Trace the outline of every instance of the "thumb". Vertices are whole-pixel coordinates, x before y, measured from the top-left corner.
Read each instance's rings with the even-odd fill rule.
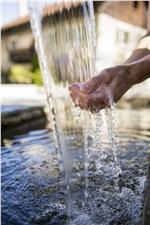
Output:
[[[92,79],[89,80],[85,82],[80,84],[80,91],[86,93],[90,93],[97,88],[97,80],[92,78]]]

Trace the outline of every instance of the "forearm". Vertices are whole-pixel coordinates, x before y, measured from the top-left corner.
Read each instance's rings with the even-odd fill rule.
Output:
[[[131,55],[123,64],[124,65],[131,63],[144,57],[148,55],[149,53],[150,55],[150,31],[148,31],[146,35],[140,39],[138,44],[137,45],[136,49],[133,51]]]
[[[131,55],[122,65],[125,72],[126,80],[127,81],[129,86],[139,83],[150,77],[150,32],[148,31],[146,35],[142,38],[141,39],[138,44],[136,49],[135,49]]]
[[[126,71],[125,74],[125,79],[129,86],[131,86],[141,82],[149,78],[150,78],[150,54],[149,54],[144,57],[143,57],[140,59],[128,64],[124,65],[123,66],[123,70]]]
[[[136,61],[150,54],[150,50],[146,48],[142,48],[144,49],[135,49],[131,56],[123,63],[123,65],[127,65],[128,64]]]

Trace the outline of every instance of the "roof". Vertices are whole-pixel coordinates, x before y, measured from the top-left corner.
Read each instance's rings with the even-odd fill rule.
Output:
[[[133,7],[133,3],[135,2],[121,1],[113,1],[118,4],[109,4],[104,12],[107,14],[111,15],[113,17],[121,20],[138,26],[144,28],[146,28],[146,14],[143,2],[138,2],[138,7]],[[48,5],[43,8],[43,17],[47,17],[55,14],[64,10],[68,10],[72,8],[75,8],[81,5],[82,3],[88,1],[86,0],[69,0],[65,1]],[[3,26],[1,30],[2,30],[2,34],[9,32],[16,28],[20,29],[21,28],[25,25],[29,25],[30,21],[30,19],[29,15],[27,16],[18,18],[18,19],[14,21]],[[127,13],[123,13],[124,4],[128,4],[132,5],[132,9],[131,11]],[[93,1],[94,5],[94,10],[95,10],[100,7],[97,7],[106,1]],[[104,8],[100,9],[101,10]]]
[[[44,17],[48,16],[53,15],[58,12],[60,12],[64,10],[68,10],[73,7],[76,7],[82,4],[82,2],[86,2],[83,0],[75,0],[73,1],[67,1],[66,3],[66,1],[58,3],[53,3],[55,4],[48,5],[43,8],[43,15]],[[6,31],[11,30],[15,28],[29,23],[30,22],[30,18],[29,15],[27,16],[21,17],[17,19],[12,22],[5,24],[7,25],[2,26],[2,31]]]
[[[2,26],[2,31],[4,31],[12,29],[19,26],[23,25],[27,23],[29,23],[30,18],[28,17],[30,16],[23,16],[25,17],[21,17],[17,19],[12,22],[5,24],[7,25]]]

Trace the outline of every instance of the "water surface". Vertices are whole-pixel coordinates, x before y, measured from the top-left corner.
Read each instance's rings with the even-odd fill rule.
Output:
[[[113,174],[114,176],[113,165],[111,168],[111,150],[108,144],[103,137],[102,145],[103,151],[106,151],[108,156],[104,161],[103,165],[100,170],[97,170],[97,152],[93,152],[89,165],[88,178],[89,182],[88,189],[89,196],[83,204],[85,185],[85,175],[83,161],[84,156],[83,145],[83,138],[81,130],[76,131],[71,133],[66,130],[65,139],[70,147],[70,159],[73,166],[73,175],[71,185],[73,196],[73,212],[72,219],[68,218],[66,211],[66,189],[62,179],[64,175],[63,172],[58,165],[58,161],[55,150],[53,136],[47,129],[32,131],[20,136],[15,137],[11,140],[4,140],[6,146],[2,148],[2,225],[19,225],[42,224],[47,225],[62,224],[86,224],[106,225],[108,224],[141,225],[144,200],[144,192],[147,173],[148,162],[150,142],[150,125],[149,110],[117,110],[116,119],[117,132],[118,158],[122,169],[122,173],[119,178],[119,184],[120,192],[116,193],[114,187],[114,183]]]

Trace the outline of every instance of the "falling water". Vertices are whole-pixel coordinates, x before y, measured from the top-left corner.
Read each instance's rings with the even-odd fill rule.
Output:
[[[63,162],[65,173],[65,181],[67,192],[67,203],[68,215],[71,215],[73,210],[73,197],[71,188],[71,184],[73,175],[72,170],[72,164],[70,161],[70,153],[64,135],[64,130],[61,119],[61,113],[59,107],[59,100],[62,88],[64,90],[63,97],[68,102],[68,93],[66,89],[69,83],[78,82],[82,82],[92,77],[95,73],[95,67],[96,53],[95,49],[96,45],[96,39],[93,4],[92,1],[72,3],[72,7],[67,6],[63,12],[61,8],[62,5],[57,3],[55,6],[59,8],[58,13],[51,15],[49,9],[45,8],[47,13],[43,19],[41,14],[40,5],[39,7],[30,1],[29,5],[32,29],[35,40],[35,44],[39,59],[40,67],[42,72],[45,89],[48,101],[49,108],[55,143],[59,158],[60,158],[60,165]],[[103,125],[101,111],[93,114],[77,109],[78,110],[73,109],[73,110],[82,126],[84,142],[85,191],[84,189],[85,202],[89,195],[88,191],[89,181],[88,177],[90,161],[94,154],[98,154],[97,165],[97,171],[101,171],[102,166],[102,162],[106,155],[101,145],[102,133],[102,127]],[[114,130],[114,106],[111,100],[110,108],[106,110],[108,122],[110,142],[114,158],[114,164],[115,168],[120,168],[117,158],[116,151],[116,142]],[[117,171],[115,175],[115,181],[118,180],[118,176],[119,172]],[[46,21],[45,29],[43,28],[42,19]],[[114,185],[117,187],[117,183]]]
[[[113,158],[114,170],[114,181],[115,185],[114,186],[116,191],[118,192],[119,190],[119,176],[121,173],[121,169],[117,156],[117,145],[116,141],[115,126],[115,104],[113,100],[112,99],[111,95],[109,93],[109,101],[110,107],[106,108],[105,110],[106,114],[106,118],[108,130],[109,140],[110,140],[111,148],[113,154]]]
[[[31,1],[29,6],[31,18],[31,24],[33,33],[35,40],[35,44],[36,50],[38,54],[40,66],[42,72],[45,89],[47,97],[48,104],[50,111],[50,115],[52,118],[51,122],[52,122],[53,133],[55,142],[56,150],[60,150],[60,154],[62,158],[64,164],[65,172],[65,181],[67,192],[68,197],[67,200],[67,209],[69,216],[71,213],[72,201],[71,197],[70,186],[71,169],[68,158],[68,154],[67,153],[62,131],[61,132],[61,127],[57,124],[59,124],[59,118],[55,102],[55,97],[54,84],[48,68],[46,55],[44,51],[44,43],[42,30],[41,17],[41,12],[40,12],[38,7],[32,2],[31,4]],[[58,156],[59,158],[59,153]]]

